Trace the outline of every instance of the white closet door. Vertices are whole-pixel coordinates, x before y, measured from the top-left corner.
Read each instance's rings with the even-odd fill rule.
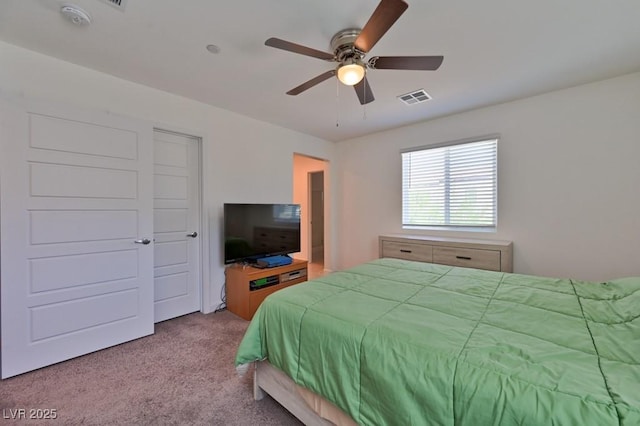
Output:
[[[18,106],[3,103],[0,118],[1,168],[0,174],[1,264],[1,298],[2,378],[8,377],[153,333],[153,244],[141,244],[143,239],[153,240],[152,186],[152,127],[139,121],[102,113],[74,110],[59,106],[29,104]]]
[[[158,322],[200,310],[200,239],[200,174],[199,170],[200,156],[200,142],[198,138],[174,133],[156,130],[154,136],[154,273],[155,321]]]

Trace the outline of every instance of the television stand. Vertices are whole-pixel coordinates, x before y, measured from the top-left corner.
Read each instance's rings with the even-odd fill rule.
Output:
[[[228,310],[246,320],[251,320],[255,312],[265,298],[269,295],[280,289],[306,281],[308,262],[304,260],[293,259],[291,264],[287,265],[261,269],[251,266],[239,264],[235,264],[226,268],[226,302]]]

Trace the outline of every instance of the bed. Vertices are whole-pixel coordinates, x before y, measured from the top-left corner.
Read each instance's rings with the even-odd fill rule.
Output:
[[[640,425],[640,278],[624,278],[601,283],[546,278],[383,258],[282,290],[268,297],[258,309],[239,346],[235,363],[240,372],[256,362],[256,398],[265,390],[307,424],[324,422],[323,417],[340,424],[333,415],[323,415],[322,411],[338,411],[348,420],[363,425],[511,425]]]

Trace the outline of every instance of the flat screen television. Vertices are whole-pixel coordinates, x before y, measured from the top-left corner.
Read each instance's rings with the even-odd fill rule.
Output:
[[[259,258],[276,255],[284,255],[300,251],[300,204],[248,204],[224,203],[224,264],[239,262],[255,263]]]

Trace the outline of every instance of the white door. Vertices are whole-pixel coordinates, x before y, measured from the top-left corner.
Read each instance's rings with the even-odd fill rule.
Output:
[[[152,128],[138,121],[105,113],[74,110],[57,105],[12,105],[0,102],[0,159],[1,298],[2,378],[8,377],[153,333],[153,244],[141,244],[152,239],[153,225],[152,196]]]
[[[157,129],[154,133],[154,271],[155,322],[161,321],[194,312],[200,309],[200,203],[200,140],[194,137],[163,131]]]

